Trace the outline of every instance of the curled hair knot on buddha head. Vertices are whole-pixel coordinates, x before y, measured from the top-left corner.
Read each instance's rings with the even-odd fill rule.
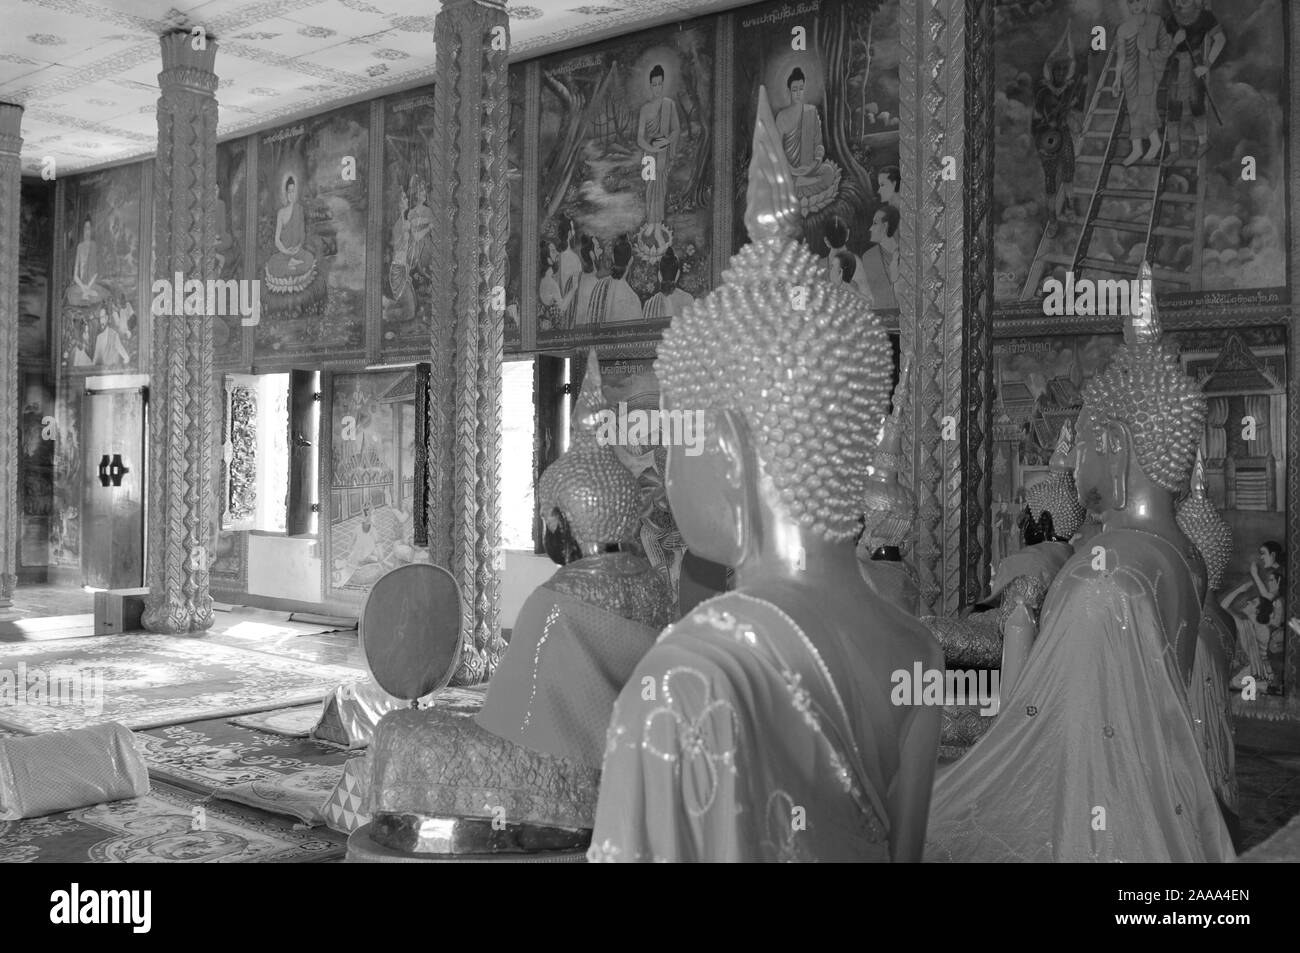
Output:
[[[1133,450],[1144,473],[1155,484],[1174,493],[1185,490],[1201,436],[1208,407],[1199,386],[1184,371],[1175,348],[1163,340],[1154,296],[1150,266],[1144,262],[1140,274],[1142,290],[1137,312],[1125,318],[1124,342],[1103,372],[1089,382],[1083,393],[1084,412],[1097,433],[1103,432],[1106,421],[1115,420],[1126,424],[1132,436]]]
[[[768,475],[791,519],[830,542],[849,540],[856,534],[868,491],[877,438],[888,405],[892,360],[887,334],[862,298],[824,279],[824,265],[797,240],[798,203],[778,155],[781,145],[764,88],[760,89],[746,218],[752,241],[732,258],[721,286],[674,318],[660,345],[656,367],[661,385],[676,409],[731,412],[743,421],[763,471]]]

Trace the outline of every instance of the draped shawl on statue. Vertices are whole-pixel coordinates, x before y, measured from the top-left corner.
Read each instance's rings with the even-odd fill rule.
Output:
[[[1198,592],[1195,612],[1178,610],[1180,586],[1190,586],[1189,572],[1172,543],[1152,535],[1124,529],[1095,536],[1092,548],[1073,557],[1055,579],[1044,604],[1039,637],[1022,673],[1003,701],[995,724],[962,760],[937,776],[927,836],[926,859],[968,861],[1091,861],[1191,862],[1232,860],[1234,853],[1207,774],[1173,648],[1165,641],[1165,625],[1183,629],[1176,639],[1196,638],[1200,617]],[[1091,568],[1098,545],[1106,550],[1106,571]]]
[[[591,859],[606,861],[886,861],[890,860],[886,781],[899,761],[898,751],[877,740],[893,733],[887,680],[869,670],[864,656],[846,639],[814,644],[784,611],[761,599],[733,591],[708,601],[668,630],[640,664],[616,704],[607,741]],[[916,722],[910,712],[903,731]]]

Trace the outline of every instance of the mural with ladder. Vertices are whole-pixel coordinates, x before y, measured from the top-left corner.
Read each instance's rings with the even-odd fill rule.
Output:
[[[1069,0],[1014,2],[997,5],[993,53],[997,96],[994,164],[995,298],[1003,309],[1032,308],[1041,297],[1045,280],[1133,279],[1143,258],[1152,264],[1162,304],[1172,308],[1222,304],[1284,304],[1289,301],[1285,235],[1288,204],[1284,120],[1287,60],[1284,4],[1263,0],[1210,3],[1206,0]]]

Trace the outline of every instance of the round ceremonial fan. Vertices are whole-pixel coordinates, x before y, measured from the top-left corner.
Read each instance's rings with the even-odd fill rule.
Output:
[[[448,684],[458,664],[461,647],[461,596],[455,580],[447,570],[424,563],[416,563],[392,569],[375,583],[365,601],[359,623],[359,633],[362,650],[374,680],[391,696],[413,702]]]

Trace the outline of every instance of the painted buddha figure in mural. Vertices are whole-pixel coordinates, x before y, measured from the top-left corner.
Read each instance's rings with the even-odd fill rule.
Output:
[[[751,242],[732,258],[721,286],[674,318],[660,345],[656,366],[666,410],[701,410],[705,437],[697,455],[670,446],[666,487],[679,528],[693,554],[736,569],[736,589],[704,602],[665,632],[634,671],[616,704],[606,743],[600,797],[589,860],[610,861],[914,860],[919,857],[939,727],[938,709],[891,705],[890,672],[941,663],[937,646],[915,619],[875,593],[861,577],[853,542],[887,400],[892,362],[887,334],[860,296],[824,280],[825,267],[796,237],[802,230],[799,207],[765,90],[760,90],[746,216]],[[789,291],[798,285],[810,290],[805,310],[791,308]]]
[[[298,186],[294,176],[290,175],[286,178],[283,190],[283,206],[277,211],[274,236],[275,252],[265,265],[264,276],[269,291],[278,294],[289,294],[303,291],[310,286],[315,277],[317,267],[315,254],[306,247],[307,235],[304,211],[299,199]]]
[[[508,850],[585,847],[594,820],[602,751],[611,708],[626,679],[669,621],[669,593],[661,575],[643,558],[619,549],[640,527],[640,496],[635,478],[596,437],[604,402],[597,362],[592,352],[577,409],[571,448],[545,471],[538,486],[539,503],[545,516],[547,550],[562,567],[528,597],[517,617],[509,647],[491,681],[481,712],[473,719],[445,711],[403,709],[386,714],[376,728],[372,748],[372,800],[378,820],[372,836],[389,847],[412,843],[411,826],[434,820],[483,827],[504,812]]]
[[[1073,463],[1080,501],[1103,516],[1103,531],[1067,562],[1054,579],[1043,604],[1038,636],[1017,682],[1003,694],[997,721],[961,761],[940,772],[935,785],[926,846],[927,860],[1204,862],[1232,860],[1234,850],[1205,767],[1189,701],[1207,577],[1201,557],[1176,522],[1174,499],[1186,491],[1206,412],[1205,399],[1161,337],[1149,266],[1143,264],[1141,304],[1125,321],[1125,343],[1084,390]]]
[[[667,190],[671,166],[681,132],[681,127],[675,100],[663,94],[665,72],[662,66],[657,64],[650,70],[649,81],[651,97],[640,109],[637,131],[637,141],[644,154],[652,158],[654,174],[646,179],[644,228],[648,231],[665,222]]]
[[[72,281],[66,291],[66,300],[69,305],[90,307],[106,300],[110,292],[100,281],[100,272],[98,247],[94,238],[91,219],[87,216],[82,223],[82,234],[75,251]]]
[[[802,69],[796,66],[788,75],[787,82],[790,104],[775,115],[776,125],[781,137],[783,152],[793,184],[801,215],[805,216],[821,210],[834,200],[841,177],[841,170],[834,162],[826,159],[822,123],[816,107],[805,101],[806,78]]]

